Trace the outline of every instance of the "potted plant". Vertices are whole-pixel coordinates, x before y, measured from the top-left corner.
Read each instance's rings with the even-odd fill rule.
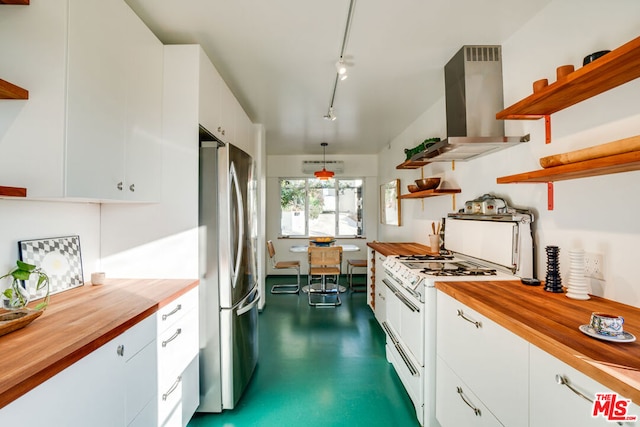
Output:
[[[30,298],[30,294],[28,289],[22,285],[21,281],[28,281],[33,274],[37,278],[36,291],[46,289],[46,293],[44,299],[35,308],[35,310],[43,310],[47,307],[49,300],[49,285],[50,283],[48,275],[42,269],[30,264],[18,260],[16,267],[6,274],[0,277],[0,280],[9,277],[13,278],[11,284],[2,294],[3,298],[3,308],[14,310],[24,308],[29,302]]]

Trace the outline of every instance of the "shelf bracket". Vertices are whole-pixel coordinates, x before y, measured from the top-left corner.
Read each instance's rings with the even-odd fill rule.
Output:
[[[547,209],[550,211],[554,209],[554,186],[553,182],[547,182]]]
[[[545,143],[547,144],[551,143],[551,117],[550,115],[546,115],[544,116],[545,124]]]
[[[456,193],[452,194],[452,211],[455,212],[456,212],[456,194],[454,194]]]

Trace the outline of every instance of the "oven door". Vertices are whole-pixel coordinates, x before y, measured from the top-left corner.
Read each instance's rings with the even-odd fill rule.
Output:
[[[414,298],[401,286],[396,284],[395,280],[388,276],[383,281],[386,287],[387,297],[387,321],[389,325],[396,334],[403,347],[409,351],[417,362],[424,367],[424,305]]]

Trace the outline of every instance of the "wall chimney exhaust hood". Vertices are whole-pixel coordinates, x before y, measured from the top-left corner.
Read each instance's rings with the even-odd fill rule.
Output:
[[[512,137],[504,136],[504,121],[495,119],[495,114],[503,109],[503,91],[501,46],[478,46],[464,45],[444,67],[447,132],[448,137],[441,141],[429,144],[425,150],[413,156],[412,161],[444,162],[454,160],[465,161],[515,145],[529,141],[529,135]]]

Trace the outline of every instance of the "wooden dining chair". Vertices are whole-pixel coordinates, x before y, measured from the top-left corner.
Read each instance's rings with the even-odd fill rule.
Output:
[[[300,289],[300,261],[277,261],[275,258],[276,253],[272,240],[267,241],[267,246],[272,268],[277,270],[284,269],[295,269],[297,273],[297,283],[285,284],[274,284],[271,289],[271,294],[289,294],[298,293]]]
[[[308,297],[309,305],[314,306],[337,306],[341,304],[339,293],[339,277],[341,272],[342,256],[342,246],[326,247],[309,246],[308,251],[309,272],[308,279]],[[312,276],[321,276],[321,283],[313,285],[311,280]],[[329,286],[326,278],[330,276],[335,277],[333,284]]]

